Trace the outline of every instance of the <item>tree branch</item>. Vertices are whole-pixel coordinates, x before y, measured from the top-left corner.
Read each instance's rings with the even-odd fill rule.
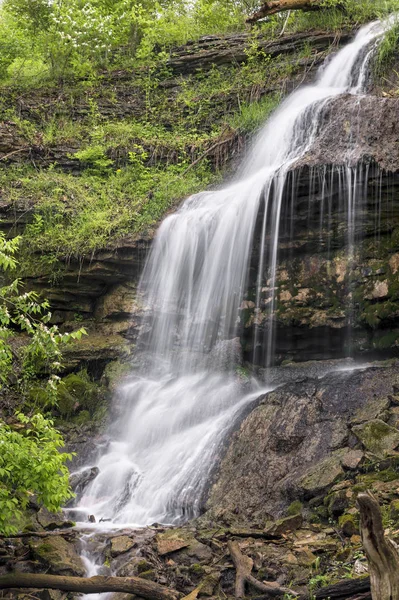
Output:
[[[241,553],[238,543],[230,540],[227,545],[234,564],[236,568],[236,573],[235,596],[237,599],[245,597],[245,584],[248,583],[265,594],[271,596],[280,596],[287,594],[294,596],[298,596],[298,594],[289,588],[282,587],[277,583],[261,582],[252,575],[253,562],[251,558]]]
[[[306,11],[317,10],[321,9],[321,0],[270,0],[263,3],[259,10],[255,12],[247,18],[246,23],[254,23],[268,16],[281,12],[289,10],[302,10]]]

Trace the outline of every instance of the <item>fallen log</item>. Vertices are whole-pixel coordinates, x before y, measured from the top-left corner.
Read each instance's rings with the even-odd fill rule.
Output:
[[[182,596],[176,591],[172,590],[154,582],[137,577],[111,577],[97,576],[89,578],[40,574],[15,573],[8,575],[0,576],[0,589],[14,589],[25,588],[50,589],[87,594],[110,592],[120,592],[133,594],[145,598],[155,600],[177,600]]]
[[[0,535],[0,539],[13,539],[24,538],[37,537],[44,538],[54,536],[64,536],[62,537],[76,536],[77,534],[76,530],[72,528],[68,527],[69,528],[64,528],[41,532],[21,532],[16,534]]]
[[[399,598],[399,549],[396,543],[385,536],[380,508],[376,498],[369,492],[359,493],[357,500],[360,512],[360,530],[364,549],[369,565],[371,591],[373,600],[393,600]]]
[[[236,599],[245,597],[245,584],[248,583],[265,595],[270,596],[282,596],[286,594],[293,596],[299,596],[296,592],[288,588],[282,587],[276,582],[261,582],[254,577],[251,573],[253,568],[253,562],[251,558],[243,554],[242,553],[237,542],[233,541],[229,541],[227,545],[234,564],[236,569],[235,595]]]
[[[270,0],[263,3],[263,5],[246,19],[246,23],[254,23],[268,16],[281,12],[289,10],[301,10],[306,11],[319,10],[322,6],[321,0]]]
[[[313,596],[317,600],[324,600],[329,598],[332,600],[344,600],[349,598],[353,599],[357,597],[365,595],[365,597],[370,596],[370,577],[359,577],[361,578],[347,579],[339,582],[322,588],[316,591]]]

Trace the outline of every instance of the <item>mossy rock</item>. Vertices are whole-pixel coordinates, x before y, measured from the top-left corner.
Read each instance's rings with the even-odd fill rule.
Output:
[[[377,456],[384,457],[395,449],[399,444],[399,432],[396,428],[392,427],[383,421],[378,419],[376,419],[365,424],[353,427],[352,431],[356,436],[368,450]]]
[[[189,571],[190,573],[195,576],[199,577],[204,575],[205,571],[204,567],[200,564],[199,563],[195,563],[191,565],[190,564]]]
[[[335,483],[344,473],[341,463],[343,456],[347,453],[346,449],[336,451],[313,467],[301,478],[299,484],[307,498],[310,498],[318,495],[322,493]]]
[[[329,516],[335,517],[335,518],[343,514],[345,510],[349,507],[349,498],[347,497],[346,490],[341,490],[332,493],[326,497],[325,502]]]
[[[76,551],[73,543],[69,543],[61,536],[48,537],[45,542],[41,540],[34,539],[30,541],[29,545],[34,558],[38,559],[41,563],[45,565],[49,572],[53,574],[78,576],[82,577],[86,575],[86,570],[82,560]]]
[[[59,387],[58,398],[59,396],[58,405],[59,411],[62,417],[67,417],[80,410],[87,411],[92,417],[98,407],[104,400],[104,391],[101,386],[91,381],[86,370],[83,370],[78,373],[74,373],[64,377]]]
[[[358,515],[349,514],[345,514],[338,518],[340,519],[338,521],[341,530],[344,536],[349,538],[359,533],[359,519]]]
[[[130,374],[132,369],[130,364],[119,360],[115,360],[107,364],[104,370],[101,381],[109,388],[113,390],[119,385],[124,378]]]
[[[151,569],[147,570],[140,573],[140,578],[149,580],[153,581],[155,580],[157,575],[156,574],[155,570]]]
[[[372,473],[361,474],[357,478],[357,485],[353,488],[355,492],[362,491],[367,488],[372,486],[373,483],[379,481],[385,483],[389,482],[394,481],[399,478],[399,473],[393,468],[383,470]],[[363,489],[358,489],[359,484]]]

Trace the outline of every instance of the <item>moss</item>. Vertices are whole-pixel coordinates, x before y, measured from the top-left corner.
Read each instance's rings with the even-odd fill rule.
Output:
[[[204,568],[201,564],[195,563],[191,565],[190,565],[189,569],[190,573],[191,573],[196,576],[201,576],[205,573],[205,569]]]
[[[286,512],[288,516],[294,516],[298,514],[302,513],[303,508],[303,504],[299,500],[295,500],[295,501],[291,503]]]
[[[127,363],[120,360],[116,360],[107,364],[105,368],[103,373],[102,380],[110,389],[114,389],[121,381],[125,377],[131,372],[131,365]]]
[[[88,424],[91,420],[91,416],[88,410],[82,410],[72,421],[78,425],[84,425]]]
[[[359,519],[358,515],[349,514],[345,514],[338,518],[338,523],[340,527],[343,534],[347,537],[351,537],[359,532]]]
[[[84,412],[83,417],[80,413],[81,424],[86,418],[86,412],[91,417],[94,415],[98,407],[104,401],[104,390],[97,384],[91,381],[85,369],[76,374],[70,374],[63,379],[59,388],[59,409],[61,416],[66,417],[79,410]]]
[[[390,482],[396,480],[399,476],[398,472],[391,468],[384,470],[373,473],[369,473],[357,476],[357,481],[360,486],[364,488],[370,487],[372,483],[377,481],[384,482]],[[358,485],[354,486],[354,490],[358,488]]]
[[[397,429],[390,426],[382,420],[374,419],[374,420],[359,426],[353,427],[352,431],[367,449],[375,454],[375,455],[383,457],[388,453],[393,451],[399,444],[399,432]]]
[[[399,334],[397,331],[393,331],[380,337],[374,339],[373,344],[375,348],[381,350],[394,347],[398,345],[399,338]]]
[[[152,568],[152,564],[146,560],[144,559],[141,560],[136,563],[137,573],[141,575],[143,573],[150,571]]]
[[[77,400],[74,396],[69,393],[66,387],[61,384],[58,391],[58,409],[61,417],[66,418],[70,417],[75,411]]]
[[[141,572],[140,575],[141,578],[149,580],[155,580],[156,578],[156,574],[155,570],[151,569],[149,569],[149,570]]]

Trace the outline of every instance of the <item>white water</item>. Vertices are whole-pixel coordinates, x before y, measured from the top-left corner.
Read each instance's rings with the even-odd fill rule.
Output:
[[[262,229],[262,246],[269,239],[268,252],[261,257],[257,284],[262,285],[264,266],[268,265],[270,294],[269,309],[271,323],[275,306],[275,283],[282,199],[288,170],[311,146],[318,132],[320,114],[327,101],[343,93],[362,94],[367,80],[369,57],[378,38],[383,34],[384,24],[374,23],[363,28],[352,43],[336,54],[321,71],[314,85],[301,88],[286,100],[265,125],[241,170],[237,181],[221,190],[202,193],[189,198],[176,213],[166,218],[159,230],[142,277],[141,291],[147,310],[147,318],[140,341],[143,363],[138,375],[124,387],[124,409],[122,418],[114,427],[112,443],[98,462],[100,474],[89,487],[80,502],[79,509],[100,518],[112,519],[113,523],[143,525],[155,522],[172,523],[198,513],[211,468],[218,454],[222,440],[247,405],[265,391],[255,382],[244,388],[234,371],[238,356],[237,344],[238,314],[245,293],[255,225],[261,207],[265,207]],[[270,326],[266,343],[266,363],[272,364],[274,327]],[[352,207],[348,217],[354,218]]]

